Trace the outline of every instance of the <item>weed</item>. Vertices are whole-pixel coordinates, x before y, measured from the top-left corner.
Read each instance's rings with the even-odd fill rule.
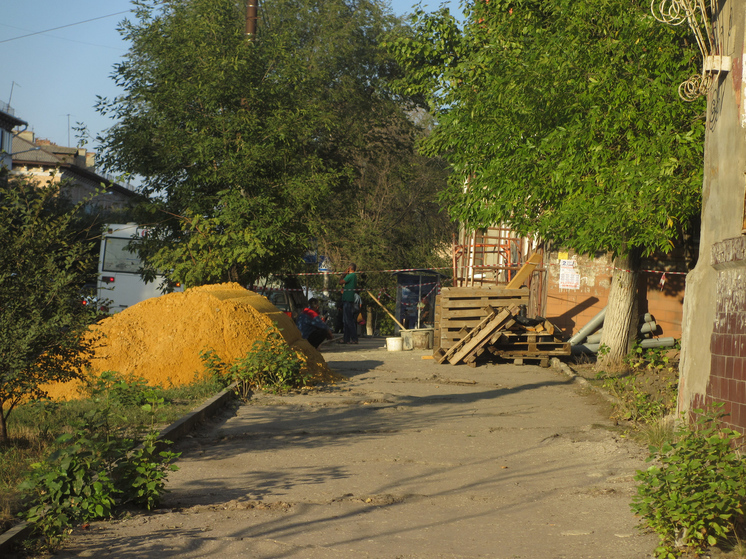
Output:
[[[110,408],[104,407],[87,415],[83,424],[74,434],[64,434],[57,439],[55,451],[45,460],[32,465],[32,474],[20,487],[32,505],[24,515],[41,537],[45,548],[56,550],[73,525],[95,519],[109,518],[116,504],[129,502],[152,509],[164,491],[167,472],[177,469],[172,463],[179,455],[171,452],[156,452],[157,432],[151,428],[142,445],[136,448],[132,439],[117,436],[111,429]],[[154,416],[157,408],[164,402],[152,391],[147,391],[144,410]]]
[[[675,442],[665,443],[660,447],[651,447],[648,460],[657,462],[646,470],[637,472],[635,478],[639,483],[636,495],[631,506],[633,511],[642,517],[646,525],[658,534],[660,541],[656,553],[659,558],[673,559],[685,552],[701,553],[709,547],[734,536],[736,526],[743,517],[746,498],[746,471],[740,455],[733,447],[742,434],[717,424],[723,414],[716,411],[706,413],[702,410],[694,410],[700,417],[694,426],[685,423],[676,432]]]
[[[665,416],[674,411],[676,399],[677,383],[670,382],[661,387],[660,383],[654,384],[649,377],[638,375],[633,373],[625,376],[608,377],[604,380],[603,387],[613,395],[619,401],[614,414],[616,418],[626,420],[646,423],[651,423]]]
[[[620,373],[613,374],[608,371],[601,371],[596,374],[596,380],[603,380],[603,388],[613,395],[618,401],[614,414],[614,418],[646,424],[653,424],[673,412],[676,406],[678,387],[678,372],[674,363],[669,362],[668,352],[671,348],[661,348],[645,349],[636,344],[625,358],[626,369]]]
[[[73,434],[63,434],[55,440],[56,450],[43,461],[32,464],[32,475],[19,486],[31,506],[24,515],[27,521],[35,525],[35,530],[42,535],[46,547],[53,550],[59,546],[65,534],[74,525],[91,519],[109,517],[114,506],[117,491],[109,474],[115,462],[121,455],[128,442],[112,438],[108,428],[108,417],[97,411],[86,416],[86,422]]]
[[[251,349],[244,357],[237,359],[232,364],[226,364],[211,350],[207,349],[200,353],[208,375],[212,377],[222,377],[226,383],[236,382],[236,394],[245,402],[254,390],[267,390],[273,392],[280,392],[308,385],[309,375],[304,371],[305,357],[302,353],[291,348],[275,327],[269,327],[262,338],[254,341]]]
[[[674,372],[676,368],[670,361],[669,354],[672,349],[676,350],[680,348],[680,344],[677,340],[672,348],[670,347],[650,348],[646,349],[641,347],[638,342],[634,344],[631,351],[625,358],[625,363],[633,370],[645,369],[649,371],[661,371]]]
[[[154,395],[164,400],[158,403],[148,412],[139,406],[126,406],[119,404],[119,398],[109,398],[103,393],[99,393],[96,398],[58,402],[46,400],[35,401],[19,406],[14,412],[9,425],[11,440],[10,444],[0,448],[0,527],[10,527],[16,520],[16,514],[24,508],[18,486],[25,478],[32,475],[31,464],[45,462],[45,458],[60,447],[53,442],[61,435],[66,434],[76,437],[82,418],[89,417],[97,410],[108,407],[107,429],[118,437],[137,438],[142,431],[141,425],[155,426],[170,423],[200,402],[222,390],[212,379],[199,379],[195,374],[195,380],[192,384],[149,393],[150,388],[143,388],[141,401],[148,403],[148,398]],[[72,444],[72,440],[68,440],[67,444]]]
[[[94,378],[89,381],[88,392],[91,398],[100,400],[103,399],[107,404],[116,405],[124,407],[133,407],[145,405],[146,399],[145,392],[152,389],[144,378],[133,375],[124,376],[117,372],[113,371],[104,371],[99,376]]]
[[[665,444],[674,440],[675,432],[675,426],[674,417],[669,415],[652,421],[649,423],[641,426],[633,435],[634,439],[647,447],[653,447],[660,448]]]
[[[746,542],[739,537],[738,534],[734,534],[733,538],[728,541],[728,547],[730,551],[736,558],[741,559],[746,558]]]

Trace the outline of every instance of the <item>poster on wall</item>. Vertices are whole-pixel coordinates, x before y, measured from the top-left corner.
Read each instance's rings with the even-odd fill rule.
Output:
[[[577,263],[575,260],[567,259],[560,260],[560,264],[559,289],[578,290],[580,286],[580,275],[577,269]]]

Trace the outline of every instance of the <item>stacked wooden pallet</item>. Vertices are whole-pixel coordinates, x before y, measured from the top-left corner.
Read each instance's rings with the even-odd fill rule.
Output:
[[[444,288],[436,302],[434,356],[439,363],[457,364],[463,362],[475,367],[477,358],[486,353],[504,359],[512,359],[516,363],[522,363],[524,359],[538,359],[542,365],[548,365],[550,357],[570,355],[570,345],[554,337],[555,328],[549,321],[541,320],[526,321],[520,317],[520,306],[528,304],[528,292],[524,289],[494,288]]]
[[[436,299],[434,345],[435,350],[442,348],[446,350],[459,341],[470,330],[478,325],[488,314],[485,307],[501,308],[513,305],[518,306],[529,304],[529,294],[527,289],[509,289],[496,287],[449,287],[442,288],[441,292]]]

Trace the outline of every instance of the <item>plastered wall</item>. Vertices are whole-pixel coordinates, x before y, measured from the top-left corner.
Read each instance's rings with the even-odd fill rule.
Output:
[[[679,392],[679,410],[683,412],[720,402],[725,403],[725,411],[731,414],[725,421],[742,432],[746,430],[746,382],[744,378],[746,314],[746,242],[743,236],[745,178],[744,167],[746,112],[744,108],[743,73],[745,0],[729,0],[721,6],[715,26],[723,35],[719,43],[723,55],[730,57],[731,70],[720,74],[708,95],[704,169],[702,223],[699,262],[688,278],[684,307]]]

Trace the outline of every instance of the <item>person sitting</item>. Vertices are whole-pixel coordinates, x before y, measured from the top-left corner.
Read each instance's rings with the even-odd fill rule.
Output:
[[[300,314],[297,320],[297,326],[303,338],[307,340],[314,348],[318,348],[321,343],[326,339],[332,339],[333,335],[331,330],[327,324],[323,321],[319,314],[319,301],[315,298],[310,298],[308,306]]]

